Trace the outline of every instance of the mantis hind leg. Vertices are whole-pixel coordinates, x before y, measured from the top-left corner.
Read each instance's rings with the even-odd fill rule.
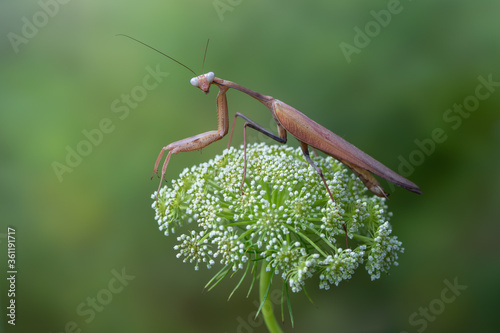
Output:
[[[300,145],[305,158],[308,162],[316,171],[319,175],[334,205],[336,206],[336,203],[330,190],[325,179],[322,171],[321,168],[316,165],[312,160],[309,154],[309,150],[307,144],[303,142],[300,142]],[[346,247],[348,249],[349,249],[348,242],[347,230],[346,226],[344,222],[342,222],[342,225],[345,233]],[[342,221],[342,218],[340,214],[340,212],[337,213]]]

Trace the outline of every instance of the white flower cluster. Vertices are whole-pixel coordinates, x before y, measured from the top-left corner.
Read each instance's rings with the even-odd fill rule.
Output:
[[[306,279],[318,272],[320,280],[319,287],[326,289],[333,285],[350,278],[358,266],[366,262],[366,268],[372,279],[377,279],[393,265],[397,265],[398,253],[403,251],[401,244],[392,234],[385,199],[371,195],[360,181],[333,158],[312,157],[322,171],[335,200],[333,204],[319,176],[303,157],[301,150],[282,145],[268,146],[262,143],[247,146],[247,172],[242,194],[240,190],[244,165],[243,149],[230,148],[209,162],[184,170],[177,180],[173,180],[170,187],[165,186],[160,191],[156,203],[156,192],[152,195],[153,205],[160,228],[167,235],[187,223],[191,223],[192,230],[177,237],[179,244],[175,246],[179,256],[186,262],[194,263],[197,270],[201,262],[211,268],[217,261],[228,271],[248,270],[249,265],[264,259],[268,262],[267,269],[279,275],[295,293],[303,289]],[[341,245],[346,244],[344,226],[348,229],[349,249],[342,249]]]
[[[389,222],[385,222],[380,225],[375,235],[374,242],[371,247],[371,250],[368,256],[366,268],[372,279],[373,280],[380,278],[380,274],[388,271],[391,265],[397,266],[398,253],[404,251],[401,241],[398,241],[396,236],[390,236],[392,230]]]
[[[363,258],[365,245],[361,245],[354,251],[349,249],[340,251],[334,255],[330,255],[320,263],[324,267],[320,276],[320,281],[319,288],[328,290],[332,284],[338,285],[342,280],[350,279],[352,275],[358,266],[363,263]]]

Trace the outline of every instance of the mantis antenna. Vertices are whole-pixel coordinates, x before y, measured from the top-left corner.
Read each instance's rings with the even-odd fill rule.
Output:
[[[204,75],[204,65],[205,61],[208,48],[210,38],[209,40],[208,38],[205,51],[202,65],[202,72]]]
[[[190,71],[196,76],[198,76],[192,69],[175,59],[166,54],[151,46],[132,37],[124,34],[118,34],[115,36],[123,36],[131,39],[163,55],[177,63],[184,67]],[[208,46],[208,41],[207,43],[207,48]],[[206,50],[205,53],[206,55]]]

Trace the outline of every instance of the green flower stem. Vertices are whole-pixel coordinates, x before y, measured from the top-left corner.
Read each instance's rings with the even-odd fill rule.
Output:
[[[259,291],[261,304],[264,300],[264,304],[261,311],[265,322],[268,329],[270,333],[281,333],[283,332],[275,316],[273,310],[273,306],[269,294],[269,289],[270,283],[272,276],[272,271],[266,271],[267,262],[266,260],[262,260],[261,266]]]
[[[328,255],[322,251],[312,240],[302,233],[296,230],[294,230],[294,228],[288,225],[285,226],[291,231],[294,232],[298,235],[302,237],[302,239],[303,239],[308,242],[320,253],[325,257]]]
[[[373,243],[373,239],[369,237],[364,236],[357,234],[353,234],[353,238],[356,239],[360,240],[368,244],[369,244]]]

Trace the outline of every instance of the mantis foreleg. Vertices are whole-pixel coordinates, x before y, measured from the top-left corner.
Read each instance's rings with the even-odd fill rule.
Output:
[[[176,154],[181,152],[185,152],[199,150],[211,144],[212,143],[221,139],[227,134],[229,126],[228,117],[227,99],[226,94],[229,87],[219,86],[219,92],[217,96],[218,129],[200,134],[171,143],[162,149],[156,161],[153,172],[153,177],[157,172],[157,170],[165,149],[169,151],[162,168],[161,178],[157,193],[157,199],[170,158],[171,154]]]

